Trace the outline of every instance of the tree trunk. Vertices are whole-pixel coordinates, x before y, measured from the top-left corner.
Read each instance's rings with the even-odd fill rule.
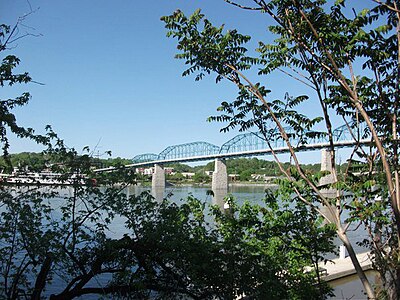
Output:
[[[46,283],[46,279],[49,272],[52,264],[52,260],[50,256],[51,255],[47,255],[43,263],[40,271],[37,277],[35,284],[34,290],[31,297],[32,300],[37,300],[41,299],[41,294],[44,288]]]
[[[338,236],[341,240],[346,248],[350,257],[357,274],[360,279],[369,300],[376,299],[376,298],[374,290],[371,285],[366,276],[364,271],[361,266],[356,256],[356,254],[346,234],[341,227],[338,230]]]

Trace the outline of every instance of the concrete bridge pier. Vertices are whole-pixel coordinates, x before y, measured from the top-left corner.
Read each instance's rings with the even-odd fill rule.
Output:
[[[213,199],[213,204],[217,204],[223,212],[226,208],[226,207],[224,199],[227,195],[228,193],[228,177],[226,165],[224,160],[219,159],[215,159],[215,168],[212,177],[212,190],[214,194]]]
[[[319,182],[319,186],[321,186],[322,187],[321,192],[324,196],[329,198],[333,198],[337,196],[337,190],[332,188],[324,187],[324,186],[335,183],[335,180],[332,171],[333,168],[331,158],[332,158],[331,153],[329,149],[322,149],[321,152],[321,171],[325,171],[330,173],[320,178]]]
[[[152,175],[152,194],[154,198],[158,201],[162,201],[164,195],[165,187],[165,172],[162,166],[155,163],[154,167],[154,171]]]
[[[323,196],[327,198],[335,198],[337,195],[337,189],[323,187],[323,186],[334,183],[335,182],[334,177],[332,173],[330,173],[320,178],[319,184],[322,188],[320,191]],[[329,149],[322,149],[321,152],[321,171],[333,172],[332,171],[333,168],[331,158],[331,153]],[[322,206],[320,209],[327,215],[327,217],[333,221],[335,217],[331,212],[326,206]],[[336,206],[332,204],[332,208],[336,211]]]
[[[165,172],[162,166],[157,164],[155,164],[154,167],[154,171],[152,175],[152,188],[165,188]]]
[[[322,149],[321,152],[321,171],[333,172],[332,171],[333,168],[331,159],[332,158],[331,153],[329,149]],[[325,185],[334,183],[334,179],[333,174],[327,174],[321,178],[319,184],[321,185]]]
[[[228,178],[227,169],[226,167],[225,160],[217,159],[215,161],[215,168],[212,177],[212,189],[214,193],[219,190],[228,190]]]

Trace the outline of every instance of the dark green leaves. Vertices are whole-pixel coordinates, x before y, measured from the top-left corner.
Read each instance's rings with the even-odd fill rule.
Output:
[[[17,122],[16,117],[12,110],[18,107],[26,105],[30,99],[30,94],[26,92],[21,95],[17,96],[13,99],[0,99],[0,142],[2,149],[3,155],[7,155],[10,146],[8,136],[10,132],[21,138],[29,138],[35,141],[35,142],[44,144],[48,141],[45,137],[35,134],[33,129],[19,126]],[[0,87],[4,87],[5,85],[12,86],[15,84],[19,84],[28,83],[32,80],[28,73],[14,74],[15,68],[20,64],[20,59],[14,55],[8,55],[2,58],[0,66]],[[10,32],[10,27],[4,24],[0,24],[0,53],[6,50],[6,46],[10,39],[13,32]]]
[[[224,26],[217,27],[213,26],[209,20],[205,19],[203,14],[198,10],[188,17],[178,10],[171,15],[162,17],[161,20],[165,22],[165,27],[168,29],[167,36],[176,38],[178,42],[177,48],[180,52],[176,58],[185,60],[185,64],[190,66],[183,72],[183,76],[194,74],[196,80],[202,79],[205,75],[215,71],[217,75],[216,81],[220,81],[223,77],[234,81],[237,75],[232,71],[231,66],[238,70],[244,70],[249,69],[254,60],[246,55],[247,49],[241,46],[250,40],[249,36],[240,34],[235,30],[229,30],[224,33]]]

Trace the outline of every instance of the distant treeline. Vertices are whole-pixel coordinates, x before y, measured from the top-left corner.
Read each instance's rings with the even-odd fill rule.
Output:
[[[23,170],[38,172],[53,165],[58,163],[57,158],[43,153],[27,152],[21,152],[23,153],[11,154],[5,159],[4,157],[0,157],[0,167],[1,171],[6,172],[10,172],[13,168],[17,167],[18,169]],[[92,160],[94,168],[108,167],[112,166],[125,165],[133,162],[129,159],[119,158],[121,157],[104,159],[93,157]]]
[[[239,158],[237,159],[232,159],[226,160],[228,174],[235,174],[239,175],[241,181],[245,181],[251,179],[251,174],[257,174],[269,176],[278,176],[281,174],[277,163],[273,161],[269,161],[261,159],[255,158]],[[167,166],[174,168],[174,171],[179,173],[186,172],[191,172],[196,173],[214,170],[214,162],[209,162],[208,164],[200,166],[191,167],[187,165],[179,164],[171,164]],[[320,171],[320,164],[308,164],[302,166],[305,171],[313,173]],[[290,163],[284,163],[283,166],[286,169],[290,168]]]

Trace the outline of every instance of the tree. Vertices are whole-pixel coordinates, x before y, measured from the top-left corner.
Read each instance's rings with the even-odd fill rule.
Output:
[[[83,186],[82,182],[90,172],[90,155],[82,155],[59,145],[46,151],[47,155],[56,156],[63,162],[57,166],[57,173],[77,175],[68,193],[61,189],[42,189],[36,186],[16,191],[16,195],[3,188],[1,193],[2,211],[0,218],[0,238],[2,245],[0,260],[0,269],[3,283],[0,294],[5,299],[17,299],[24,296],[33,299],[39,299],[44,296],[53,299],[69,299],[90,294],[110,295],[114,298],[138,298],[175,299],[182,296],[191,299],[235,299],[241,295],[259,298],[280,299],[284,298],[299,299],[322,299],[330,290],[323,282],[315,286],[315,277],[320,275],[317,268],[323,253],[331,250],[333,237],[331,228],[319,226],[321,221],[316,218],[305,205],[299,204],[295,210],[290,200],[278,204],[274,195],[267,194],[264,206],[247,204],[239,207],[230,199],[231,214],[226,215],[216,207],[206,209],[206,204],[190,196],[180,205],[165,200],[159,203],[148,193],[127,197],[121,190],[135,178],[135,174],[130,174],[124,169],[115,170],[112,174],[96,174],[97,186],[92,186],[90,179]],[[124,218],[126,229],[122,237],[111,238],[109,228],[115,217]],[[303,271],[304,266],[314,266],[315,270],[309,273]],[[57,289],[51,287],[51,283],[56,283]],[[60,206],[52,204],[55,199]],[[309,228],[307,232],[301,231],[305,227]]]
[[[290,236],[298,242],[303,238],[314,242],[316,235],[328,243],[319,243],[313,249],[320,252],[330,248],[329,238],[331,235],[328,227],[321,231],[319,227],[308,226],[318,230],[296,235],[298,231],[297,226],[304,226],[303,221],[309,225],[315,222],[304,209],[293,214],[291,209],[286,208],[284,213],[279,214],[277,205],[267,209],[257,206],[246,205],[240,208],[231,203],[237,217],[232,218],[222,213],[216,207],[213,212],[216,218],[216,229],[211,229],[204,214],[205,205],[190,196],[182,206],[163,201],[160,207],[154,200],[138,197],[131,199],[115,210],[126,216],[128,226],[132,231],[119,240],[109,240],[110,245],[104,249],[97,249],[89,255],[100,265],[113,262],[116,268],[127,270],[117,275],[109,285],[98,289],[99,293],[111,293],[115,296],[128,295],[141,298],[173,299],[184,296],[194,299],[234,299],[243,294],[257,298],[280,299],[284,298],[301,299],[307,295],[309,299],[317,299],[326,294],[329,289],[323,283],[316,288],[314,284],[315,273],[305,273],[298,268],[306,263],[310,264],[321,257],[315,257],[308,244],[302,241],[301,246],[292,241],[280,239],[282,231],[290,230],[294,233]],[[74,295],[82,295],[95,291],[90,289],[82,288],[76,290]],[[64,299],[71,294],[63,293],[53,299]],[[289,229],[285,224],[290,221],[293,226]]]
[[[238,8],[264,14],[274,22],[268,29],[277,39],[259,42],[258,57],[250,57],[245,44],[250,40],[250,36],[240,34],[237,30],[224,30],[224,26],[216,27],[198,10],[188,18],[179,10],[162,18],[168,31],[168,35],[177,39],[180,52],[176,57],[184,60],[188,67],[182,75],[194,74],[197,81],[211,73],[215,73],[217,82],[225,78],[238,87],[238,97],[230,102],[223,102],[218,110],[221,114],[209,119],[227,123],[222,132],[238,127],[241,131],[255,129],[261,133],[267,142],[271,139],[283,139],[288,147],[295,169],[290,172],[282,166],[277,156],[272,152],[297,199],[309,205],[328,222],[334,225],[338,236],[346,247],[369,299],[376,299],[376,294],[361,268],[347,234],[348,223],[365,225],[370,237],[363,243],[370,247],[375,269],[380,273],[385,297],[397,300],[400,296],[400,267],[397,260],[399,250],[400,220],[400,195],[398,147],[399,83],[400,12],[398,0],[362,2],[371,8],[360,10],[350,7],[356,1],[264,0],[243,1],[223,0],[228,4]],[[314,137],[326,137],[330,144],[329,150],[333,167],[331,172],[332,184],[321,186],[318,179],[304,172],[297,157],[293,137],[302,144],[310,143]],[[268,76],[280,71],[314,91],[313,95],[286,96],[281,100],[268,101],[269,88],[250,79],[252,67],[258,68],[258,76]],[[342,118],[344,126],[350,129],[355,144],[344,175],[339,177],[335,164],[335,149],[332,114],[336,114]],[[321,117],[310,118],[296,111],[297,105],[310,101],[321,108]],[[336,188],[337,194],[333,199],[322,193],[325,188]],[[369,145],[361,145],[360,140],[370,138]],[[321,204],[329,211],[329,216],[320,209]],[[344,211],[352,216],[346,220]],[[290,132],[286,130],[286,126],[293,128]]]
[[[182,175],[182,173],[175,173],[172,175],[167,175],[167,177],[166,177],[168,181],[178,182],[178,183],[183,181],[185,180],[185,176]]]
[[[8,137],[9,131],[17,136],[21,138],[29,138],[41,144],[45,144],[49,141],[46,137],[35,134],[33,129],[22,127],[17,124],[16,117],[12,111],[14,109],[25,105],[29,102],[30,96],[29,92],[24,92],[23,94],[12,99],[0,99],[0,139],[2,147],[2,151],[6,159],[8,158],[8,152],[10,145]],[[31,78],[27,72],[19,74],[14,74],[13,70],[19,65],[20,59],[14,55],[8,55],[4,57],[3,56],[0,67],[0,86],[3,87],[5,85],[13,86],[15,84],[19,84],[31,82]],[[0,24],[0,53],[2,53],[8,49],[10,43],[18,39],[15,34],[19,26],[26,16],[20,18],[15,26],[11,28],[10,26],[4,24]]]
[[[211,181],[211,180],[210,176],[207,175],[204,170],[200,170],[196,172],[193,177],[193,181],[197,183],[206,183]]]
[[[69,189],[58,185],[44,187],[40,185],[9,187],[0,182],[0,297],[6,299],[30,298],[71,299],[89,294],[110,295],[114,298],[137,298],[174,299],[183,297],[195,299],[235,299],[240,296],[276,299],[288,298],[301,299],[306,296],[312,299],[321,299],[329,292],[329,288],[321,282],[315,286],[315,277],[319,276],[316,264],[322,259],[321,252],[330,251],[332,244],[331,228],[319,226],[319,222],[305,205],[300,205],[294,210],[290,203],[279,204],[274,201],[275,197],[267,194],[264,206],[252,206],[247,204],[240,208],[230,199],[231,214],[226,215],[216,207],[207,210],[205,204],[189,196],[185,203],[178,205],[165,200],[158,204],[149,193],[127,197],[123,190],[127,185],[135,183],[136,175],[130,170],[118,165],[111,173],[93,173],[93,165],[99,161],[92,158],[93,153],[87,147],[80,153],[69,147],[48,126],[46,136],[35,135],[33,129],[26,129],[17,125],[15,115],[10,111],[16,106],[26,104],[30,97],[26,92],[21,98],[1,100],[0,133],[5,158],[11,167],[13,162],[8,155],[9,144],[7,128],[16,134],[43,144],[45,148],[41,156],[54,163],[51,167],[53,172],[59,174],[58,181],[62,184],[70,184]],[[17,57],[10,55],[4,59],[0,69],[0,82],[10,84],[27,82],[31,80],[27,73],[16,75],[12,73],[20,61]],[[125,219],[126,233],[121,237],[111,237],[110,225],[116,217]],[[9,26],[2,25],[1,53],[14,31]],[[307,265],[314,265],[317,270],[307,273],[301,268]],[[205,211],[209,211],[214,223],[210,224]],[[305,226],[310,229],[307,233],[298,231]]]
[[[254,173],[250,170],[244,170],[239,173],[240,179],[242,181],[249,181],[253,178],[252,177],[251,175]]]

